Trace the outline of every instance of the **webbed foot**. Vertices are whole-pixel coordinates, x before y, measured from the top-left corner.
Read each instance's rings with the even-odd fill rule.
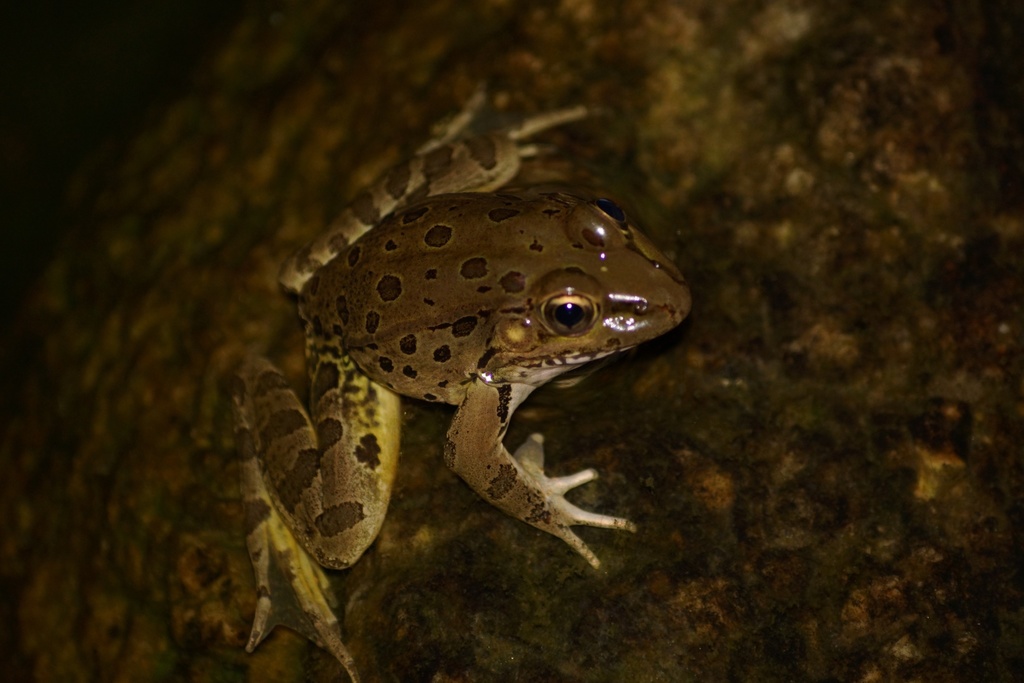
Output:
[[[596,470],[589,468],[573,474],[559,477],[548,477],[543,470],[544,458],[543,434],[534,433],[514,452],[513,457],[546,497],[549,506],[555,517],[553,521],[554,527],[544,528],[565,541],[595,568],[600,566],[600,560],[569,527],[575,525],[581,525],[636,532],[636,525],[625,518],[599,514],[581,509],[564,498],[564,494],[570,490],[598,478]]]

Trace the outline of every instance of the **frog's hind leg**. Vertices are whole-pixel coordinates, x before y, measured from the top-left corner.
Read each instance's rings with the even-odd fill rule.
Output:
[[[280,416],[305,417],[305,412],[281,373],[262,358],[251,358],[242,369],[232,389],[236,437],[241,463],[242,495],[245,514],[246,540],[256,579],[257,591],[256,613],[246,649],[251,652],[277,625],[285,626],[303,635],[335,656],[353,682],[358,683],[358,677],[352,657],[341,638],[341,629],[333,610],[337,603],[324,572],[298,543],[265,483],[261,464],[275,433],[281,441],[286,431],[281,428],[285,421]],[[309,430],[299,428],[292,432],[293,439],[313,441]],[[273,394],[276,411],[265,411],[266,395]]]
[[[584,105],[573,106],[541,113],[525,118],[516,125],[506,129],[508,137],[519,144],[520,157],[532,156],[531,146],[521,144],[522,141],[548,129],[586,118],[593,113],[592,109]]]
[[[472,133],[467,133],[484,108],[486,101],[486,87],[481,83],[463,106],[461,110],[435,127],[434,136],[417,150],[416,155],[423,155],[456,140],[472,137]],[[501,127],[498,131],[512,141],[518,143],[548,129],[585,118],[593,113],[593,109],[584,105],[547,111],[521,118],[516,123]],[[533,146],[520,144],[520,157],[533,156]]]
[[[423,155],[462,136],[479,115],[486,101],[486,84],[480,83],[469,98],[458,112],[435,125],[433,130],[431,139],[426,142],[417,149],[416,154]]]

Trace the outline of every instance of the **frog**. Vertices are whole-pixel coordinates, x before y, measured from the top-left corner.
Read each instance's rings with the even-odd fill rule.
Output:
[[[571,527],[586,526],[635,532],[629,519],[580,509],[564,494],[598,477],[593,467],[560,477],[545,474],[544,435],[534,432],[512,453],[503,442],[514,412],[534,390],[598,360],[622,353],[679,325],[691,308],[690,289],[678,268],[645,236],[615,200],[576,188],[551,186],[509,188],[523,161],[545,150],[529,140],[537,133],[590,116],[592,109],[579,106],[545,112],[485,133],[469,132],[482,103],[476,96],[411,157],[364,189],[326,230],[284,262],[279,279],[283,290],[295,296],[305,339],[310,386],[307,407],[275,364],[254,354],[240,366],[232,392],[247,544],[257,583],[256,614],[246,648],[250,653],[278,624],[294,629],[333,655],[355,683],[360,677],[335,615],[337,602],[324,569],[350,568],[374,541],[384,520],[398,463],[401,396],[456,406],[442,449],[444,464],[481,497],[505,513],[562,540],[596,570],[601,561]]]

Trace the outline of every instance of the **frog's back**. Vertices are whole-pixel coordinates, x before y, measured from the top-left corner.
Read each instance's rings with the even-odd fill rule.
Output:
[[[661,270],[656,278],[672,287],[678,271],[645,254],[646,239],[626,222],[617,206],[610,216],[597,199],[536,187],[516,193],[458,193],[428,198],[388,217],[322,268],[302,292],[301,313],[318,335],[340,339],[346,353],[375,380],[403,394],[429,400],[456,402],[462,398],[458,387],[489,366],[497,354],[511,351],[507,334],[496,341],[494,331],[498,325],[529,325],[537,300],[546,294],[548,275],[557,273],[561,290],[565,272],[580,274],[614,291],[646,290],[650,271]]]
[[[542,262],[545,248],[571,249],[560,219],[572,205],[558,195],[526,197],[498,194],[462,193],[432,197],[388,217],[322,268],[302,294],[303,317],[341,340],[345,349],[367,373],[401,393],[431,400],[450,400],[446,388],[467,379],[487,349],[489,331],[500,312],[521,299],[531,268]],[[423,373],[433,376],[436,391],[424,391]],[[329,302],[320,292],[335,293]]]

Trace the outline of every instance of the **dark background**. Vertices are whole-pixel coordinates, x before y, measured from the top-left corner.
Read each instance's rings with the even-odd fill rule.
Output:
[[[104,150],[114,153],[165,103],[189,87],[191,79],[243,8],[243,0],[103,0],[74,4],[44,0],[31,3],[5,3],[0,12],[0,299],[0,338],[5,337],[26,293],[61,244],[61,237],[67,229],[82,229],[66,210],[65,193],[70,176],[88,159]]]

